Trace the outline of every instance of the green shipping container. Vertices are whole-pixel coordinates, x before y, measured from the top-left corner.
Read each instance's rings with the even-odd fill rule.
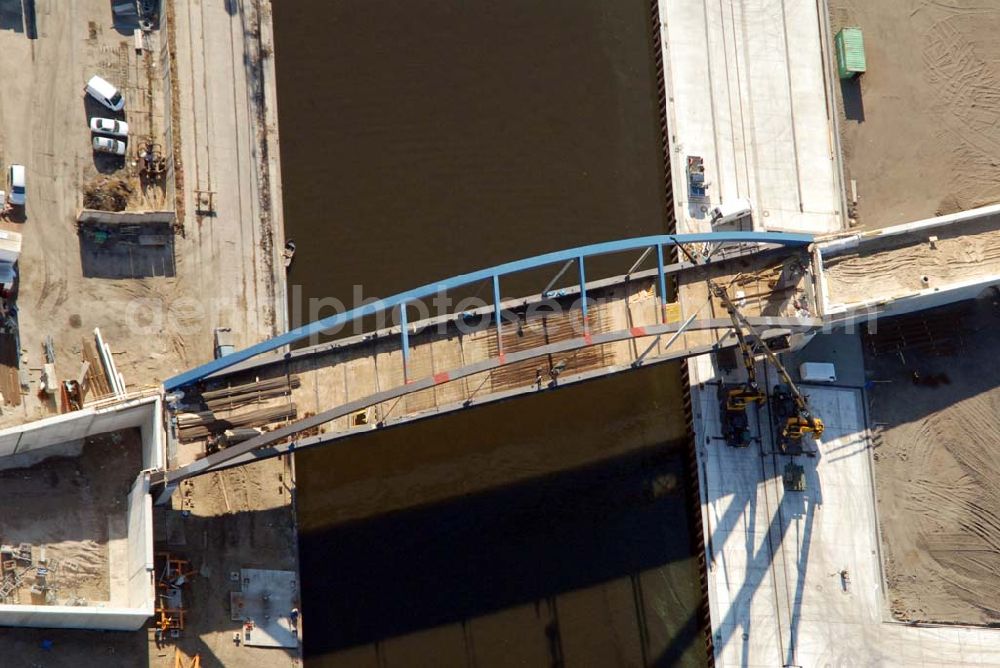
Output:
[[[845,27],[838,32],[835,37],[839,77],[843,79],[851,78],[866,71],[866,64],[862,31],[856,27]]]

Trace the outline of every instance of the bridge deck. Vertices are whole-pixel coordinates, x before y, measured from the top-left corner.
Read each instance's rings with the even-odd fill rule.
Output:
[[[268,397],[233,410],[215,409],[213,418],[224,421],[266,408],[293,410],[292,422],[326,412],[336,417],[303,426],[299,437],[338,437],[389,424],[549,387],[672,358],[735,343],[724,307],[709,295],[705,279],[710,276],[742,302],[743,313],[761,323],[789,331],[817,324],[807,252],[783,250],[676,271],[677,288],[685,295],[684,304],[668,304],[662,319],[655,271],[601,281],[602,287],[588,288],[588,317],[585,331],[577,291],[570,290],[558,301],[537,296],[504,302],[504,321],[498,337],[490,306],[468,318],[461,315],[410,324],[410,352],[405,368],[399,327],[336,342],[238,367],[205,383],[212,388],[252,384],[267,379],[296,377],[300,383],[284,395]],[[208,446],[202,431],[188,439],[182,429],[180,466],[190,462]],[[192,394],[187,397],[188,411],[205,409]]]
[[[862,241],[857,248],[824,260],[824,274],[828,288],[830,302],[849,306],[870,301],[875,295],[883,302],[927,291],[941,290],[965,282],[979,282],[1000,276],[1000,213],[932,227],[919,226],[901,233],[882,234]]]

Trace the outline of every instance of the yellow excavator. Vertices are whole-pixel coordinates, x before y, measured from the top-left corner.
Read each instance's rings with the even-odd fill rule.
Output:
[[[745,410],[750,403],[764,403],[767,394],[760,390],[757,379],[753,351],[741,328],[736,328],[735,330],[747,378],[746,382],[739,386],[727,388],[725,397],[727,410]]]
[[[777,427],[779,448],[786,454],[802,454],[802,438],[807,432],[818,438],[824,433],[824,424],[820,418],[812,414],[806,396],[802,394],[779,359],[730,298],[726,289],[707,278],[709,289],[723,304],[732,322],[748,377],[747,383],[741,387],[730,389],[720,385],[720,397],[724,435],[729,444],[744,447],[749,444],[749,428],[746,416],[746,406],[752,401],[763,402],[765,396],[760,390],[756,380],[754,349],[747,340],[743,329],[752,334],[759,348],[779,373],[783,383],[776,385],[771,396],[771,412]],[[692,264],[700,264],[699,260],[682,244],[676,245]]]
[[[757,349],[764,353],[768,360],[778,372],[783,382],[775,386],[771,396],[771,409],[779,435],[778,444],[781,450],[788,454],[802,454],[801,438],[808,433],[819,438],[825,429],[822,420],[811,413],[806,398],[797,387],[778,357],[768,346],[760,335],[731,300],[726,290],[709,280],[709,286],[713,293],[723,304],[732,321],[748,377],[747,384],[739,388],[728,390],[725,407],[727,413],[732,405],[734,411],[745,408],[750,401],[763,402],[764,396],[757,385],[754,367],[754,349],[745,338],[744,328],[752,334],[757,344]]]
[[[720,419],[722,428],[722,435],[727,444],[732,447],[748,447],[752,440],[747,409],[750,404],[763,404],[767,396],[760,388],[757,380],[753,352],[742,331],[736,330],[739,347],[746,372],[746,381],[740,385],[720,384],[719,389]]]

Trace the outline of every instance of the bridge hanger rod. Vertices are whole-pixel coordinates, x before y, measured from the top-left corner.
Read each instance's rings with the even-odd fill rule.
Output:
[[[390,401],[403,394],[407,394],[496,369],[506,364],[511,364],[551,355],[563,355],[592,345],[607,344],[636,338],[653,337],[675,332],[681,325],[668,323],[612,332],[593,333],[589,342],[582,337],[552,343],[528,350],[508,353],[506,362],[502,363],[494,356],[445,373],[421,378],[323,411],[211,454],[186,466],[163,474],[163,482],[173,485],[183,479],[221,468],[228,468],[230,460],[254,450],[265,449],[277,442],[340,417],[351,414],[369,406]],[[815,326],[815,322],[805,323],[799,318],[766,318],[755,318],[764,327],[780,327]],[[713,318],[689,323],[688,329],[727,329],[732,326],[729,318]],[[684,351],[678,351],[677,356],[683,356]]]
[[[556,283],[573,265],[575,261],[573,260],[568,260],[546,286],[541,293],[543,297],[547,297],[550,293],[551,289]]]
[[[649,256],[655,248],[651,246],[647,247],[639,258],[630,268],[626,273],[626,276],[629,276],[636,271]]]

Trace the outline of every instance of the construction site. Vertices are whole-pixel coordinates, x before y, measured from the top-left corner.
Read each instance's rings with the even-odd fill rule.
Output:
[[[851,220],[868,229],[900,224],[995,203],[1000,195],[994,176],[999,137],[996,120],[997,43],[993,38],[999,20],[995,6],[989,1],[947,3],[906,0],[884,5],[848,0],[832,0],[829,4],[833,31],[846,26],[861,26],[867,34],[883,35],[891,31],[892,38],[868,39],[865,51],[869,71],[859,78],[839,82],[837,97],[843,119],[840,128]]]
[[[916,289],[931,292],[945,284],[964,285],[969,301],[920,313],[877,321],[874,332],[863,336],[875,476],[888,602],[892,617],[900,621],[989,626],[997,622],[998,607],[994,597],[998,533],[993,434],[1000,425],[995,418],[999,382],[994,363],[998,342],[993,334],[999,313],[995,282],[981,278],[999,275],[1000,223],[991,207],[1000,197],[994,180],[996,131],[993,83],[997,76],[993,27],[1000,17],[991,3],[898,3],[877,7],[862,3],[831,1],[833,26],[860,25],[877,33],[892,27],[894,38],[871,41],[866,53],[870,71],[855,80],[841,82],[843,120],[841,127],[849,207],[858,226],[866,231],[922,218],[905,233],[887,236],[876,244],[886,250],[872,263],[866,253],[846,254],[829,264],[828,279],[852,300],[872,303],[872,295],[889,296]],[[942,229],[929,222],[981,206],[984,214]]]
[[[281,665],[272,645],[279,643],[288,666],[296,661],[298,643],[289,619],[297,594],[291,462],[272,461],[246,475],[235,471],[231,482],[185,490],[172,511],[153,506],[147,471],[162,469],[179,457],[166,443],[158,385],[162,379],[214,354],[213,330],[224,327],[238,346],[281,331],[285,306],[273,67],[261,54],[271,48],[261,33],[258,2],[222,3],[205,10],[185,2],[81,0],[66,2],[0,2],[1,71],[7,92],[0,113],[0,151],[6,176],[0,216],[0,278],[3,298],[0,337],[0,487],[9,511],[0,522],[0,626],[0,646],[25,665],[79,665],[103,656],[105,665],[240,665]],[[255,616],[267,630],[258,602],[273,588],[282,609],[277,638],[244,628]],[[103,80],[119,97],[101,98],[93,77]],[[248,592],[241,612],[230,612],[231,597]],[[118,635],[65,629],[116,629]],[[200,91],[214,90],[218,97],[209,104]],[[181,637],[191,642],[175,652]]]
[[[285,239],[272,8],[269,0],[119,0],[0,0],[0,73],[8,87],[0,108],[0,156],[6,178],[0,211],[0,567],[0,655],[43,666],[509,665],[512,655],[525,665],[1000,665],[1000,475],[995,434],[999,431],[1000,191],[996,187],[995,7],[928,2],[705,5],[659,0],[644,15],[662,161],[664,219],[644,237],[605,226],[597,243],[518,245],[510,257],[476,253],[426,285],[414,279],[392,294],[297,323],[288,316],[290,271],[297,247]],[[638,376],[652,403],[638,403],[622,378]]]
[[[13,508],[18,501],[19,513],[5,515],[0,532],[9,543],[1,551],[4,567],[4,585],[0,593],[7,604],[86,606],[98,601],[115,608],[122,605],[123,593],[111,589],[111,574],[121,575],[128,571],[119,563],[112,564],[111,554],[121,561],[127,513],[122,504],[134,479],[132,474],[141,469],[141,451],[136,430],[91,436],[76,445],[77,452],[60,455],[47,453],[45,465],[18,465],[8,458],[1,476],[4,504]],[[107,466],[108,461],[120,462],[120,468]]]

